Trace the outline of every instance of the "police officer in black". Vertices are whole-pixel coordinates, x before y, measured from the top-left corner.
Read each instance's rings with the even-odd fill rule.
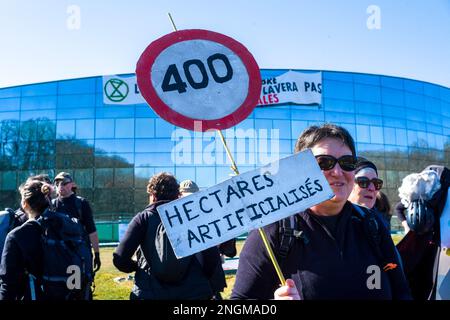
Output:
[[[61,172],[55,176],[54,183],[57,190],[57,198],[53,200],[53,204],[57,212],[67,213],[70,216],[79,219],[86,232],[86,240],[90,242],[94,251],[94,258],[93,262],[94,272],[96,272],[100,269],[101,263],[99,249],[99,240],[93,216],[92,210],[87,200],[77,195],[74,191],[76,187],[70,174],[66,172]]]

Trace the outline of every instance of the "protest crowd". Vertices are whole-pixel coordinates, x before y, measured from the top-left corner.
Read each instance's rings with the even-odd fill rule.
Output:
[[[447,167],[432,165],[404,180],[400,192],[401,203],[392,205],[382,191],[383,183],[375,163],[357,154],[353,137],[342,127],[329,123],[306,128],[300,135],[295,146],[294,155],[310,149],[333,194],[332,198],[262,227],[286,280],[282,285],[258,231],[252,227],[241,253],[231,299],[294,300],[339,299],[423,300],[436,298],[436,264],[441,245],[439,219],[444,210],[450,184],[450,172]],[[148,205],[132,219],[112,258],[115,268],[126,273],[134,273],[134,284],[129,298],[135,300],[176,300],[181,299],[220,300],[226,284],[223,266],[224,257],[233,257],[237,255],[235,238],[220,241],[223,232],[246,226],[250,222],[275,215],[277,211],[303,201],[325,190],[319,180],[306,182],[305,177],[292,175],[292,180],[298,180],[300,187],[283,194],[276,189],[269,190],[274,184],[273,177],[263,174],[253,177],[252,183],[242,182],[234,188],[203,194],[194,181],[188,180],[179,183],[174,175],[161,171],[150,178],[147,185]],[[68,172],[60,172],[52,179],[46,175],[31,176],[19,186],[21,201],[16,208],[2,210],[0,228],[0,300],[92,300],[95,275],[101,267],[98,235],[89,199],[78,196],[76,182]],[[174,251],[165,226],[180,226],[202,215],[212,214],[215,207],[230,208],[263,189],[272,193],[265,200],[236,210],[220,221],[213,220],[196,230],[190,230],[188,248],[214,240],[214,245],[182,257]],[[406,236],[395,246],[390,232],[391,207],[395,210],[405,229]],[[184,197],[191,200],[179,205],[166,206]],[[421,190],[413,187],[424,185]]]

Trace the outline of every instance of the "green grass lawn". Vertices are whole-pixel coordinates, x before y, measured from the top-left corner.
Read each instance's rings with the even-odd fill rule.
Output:
[[[116,248],[101,248],[100,253],[102,264],[100,271],[96,275],[95,280],[95,284],[94,299],[99,300],[125,300],[129,299],[129,294],[130,294],[133,282],[131,281],[125,281],[118,283],[113,280],[118,277],[122,277],[126,278],[128,275],[117,270],[112,263],[112,254]]]
[[[126,279],[128,275],[117,270],[112,263],[112,254],[116,248],[101,248],[100,252],[101,256],[102,266],[95,279],[96,288],[94,294],[94,299],[99,300],[128,300],[132,288],[133,282],[129,280],[125,280],[121,282],[114,282],[115,278],[121,277]],[[235,280],[235,275],[226,275],[227,289],[226,287],[223,293],[223,299],[229,299]],[[399,242],[403,236],[402,234],[398,235],[391,235],[395,244]],[[244,241],[237,241],[237,248],[238,256],[242,249]]]

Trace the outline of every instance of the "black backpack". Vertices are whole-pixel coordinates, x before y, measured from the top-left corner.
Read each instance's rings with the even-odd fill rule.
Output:
[[[75,205],[77,212],[78,216],[78,220],[81,221],[82,219],[82,202],[84,199],[83,197],[77,196],[76,195],[75,201]],[[57,208],[58,200],[59,199],[53,199],[52,202],[52,206],[55,208]]]
[[[1,261],[1,257],[3,249],[7,234],[14,228],[15,220],[15,213],[12,209],[8,208],[4,208],[6,209],[2,211],[0,211],[0,263]]]
[[[378,220],[375,217],[374,213],[366,208],[358,205],[352,205],[358,214],[354,217],[362,221],[364,230],[368,237],[368,241],[380,264],[383,268],[388,263],[383,254],[380,246],[381,242],[381,231]],[[291,248],[296,240],[302,240],[305,245],[310,241],[307,236],[301,228],[300,224],[299,224],[297,215],[292,215],[280,221],[279,225],[280,245],[278,249],[278,254],[282,261],[286,259]]]
[[[76,218],[70,218],[68,215],[47,209],[37,221],[42,228],[42,243],[44,258],[44,263],[42,283],[43,295],[46,300],[89,300],[91,293],[90,288],[93,281],[92,266],[92,255],[90,246],[84,237],[84,228]]]

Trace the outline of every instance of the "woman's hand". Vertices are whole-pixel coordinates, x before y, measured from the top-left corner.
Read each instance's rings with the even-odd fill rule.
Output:
[[[286,279],[286,284],[277,289],[274,293],[274,299],[277,300],[300,300],[300,297],[294,281],[291,279]]]

